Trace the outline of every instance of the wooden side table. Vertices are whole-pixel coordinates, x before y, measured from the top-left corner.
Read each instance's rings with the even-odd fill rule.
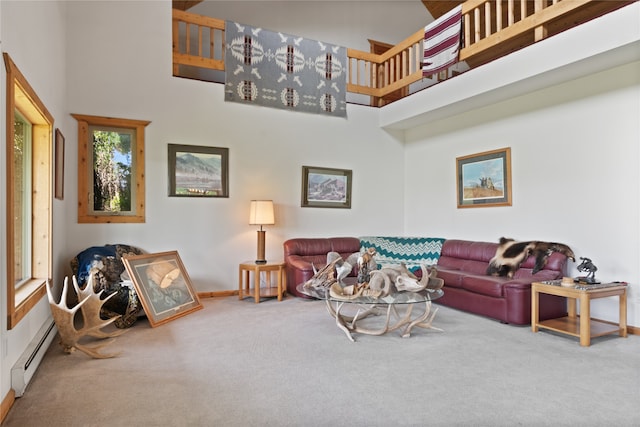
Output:
[[[261,297],[277,297],[278,301],[282,301],[282,298],[286,290],[286,284],[285,263],[280,261],[276,262],[268,262],[264,264],[256,264],[255,261],[243,261],[239,266],[239,299],[242,300],[246,296],[254,295],[255,303],[259,303]],[[267,286],[264,288],[260,288],[261,280],[261,275],[264,271]],[[277,286],[272,288],[271,276],[275,271]],[[250,277],[252,271],[253,273],[253,289],[250,288]]]
[[[622,337],[627,337],[627,284],[609,284],[605,287],[595,287],[591,289],[580,287],[565,287],[560,285],[560,281],[553,281],[549,282],[532,282],[532,331],[536,333],[540,327],[580,338],[580,346],[589,346],[592,338],[617,333]],[[591,319],[590,314],[590,303],[592,299],[602,298],[612,296],[619,296],[619,324],[614,324]],[[539,321],[539,293],[549,294],[566,297],[568,302],[568,316],[560,318]],[[577,316],[577,300],[580,300],[580,317]]]

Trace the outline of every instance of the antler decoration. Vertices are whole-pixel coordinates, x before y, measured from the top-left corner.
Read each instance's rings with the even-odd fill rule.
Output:
[[[61,345],[66,353],[71,353],[76,349],[94,358],[112,358],[120,353],[103,354],[98,351],[113,342],[113,338],[92,346],[83,345],[78,343],[81,338],[87,335],[99,338],[110,338],[118,336],[128,330],[120,330],[110,333],[100,330],[117,320],[119,315],[107,320],[100,319],[100,309],[104,303],[117,294],[114,292],[103,300],[99,299],[104,290],[96,293],[93,286],[93,276],[91,273],[84,289],[80,290],[75,275],[72,279],[74,287],[80,302],[73,308],[67,307],[66,300],[68,289],[68,278],[65,277],[60,303],[56,303],[53,297],[49,282],[45,283],[53,317],[61,337]],[[75,313],[82,308],[83,325],[80,329],[76,329],[74,322]]]

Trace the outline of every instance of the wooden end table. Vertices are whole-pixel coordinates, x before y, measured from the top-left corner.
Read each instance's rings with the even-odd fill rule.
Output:
[[[277,297],[278,301],[282,301],[282,297],[286,291],[286,284],[285,263],[280,261],[276,262],[268,262],[264,264],[256,264],[255,261],[245,261],[239,264],[239,299],[242,300],[246,296],[254,295],[255,303],[259,303],[261,297],[269,298],[272,297]],[[260,285],[262,272],[264,272],[266,277],[266,287],[261,289]],[[275,271],[277,287],[272,287],[272,283],[271,276]],[[252,271],[253,273],[253,289],[250,288],[250,277]]]
[[[538,332],[539,328],[544,328],[580,338],[580,346],[589,346],[592,338],[617,333],[622,337],[627,337],[627,283],[612,283],[601,285],[575,285],[570,287],[560,286],[561,280],[556,281],[538,282],[532,283],[532,319],[531,324],[533,332]],[[619,323],[615,324],[591,319],[590,314],[590,300],[612,296],[619,296]],[[568,315],[564,317],[539,321],[539,293],[566,297],[568,302]],[[580,316],[577,316],[577,300],[580,300]]]

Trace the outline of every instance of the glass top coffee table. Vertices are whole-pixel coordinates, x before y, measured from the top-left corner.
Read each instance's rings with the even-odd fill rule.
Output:
[[[331,296],[328,288],[308,288],[301,284],[296,287],[298,292],[313,298],[325,301],[328,312],[335,320],[338,327],[343,330],[350,340],[354,341],[353,332],[370,335],[380,335],[400,329],[402,337],[409,337],[413,327],[418,327],[442,331],[442,330],[431,325],[438,308],[431,310],[431,302],[443,296],[443,289],[433,290],[426,289],[420,292],[397,292],[384,297],[360,296],[348,299]],[[386,318],[381,325],[367,327],[362,325],[362,321],[369,316],[377,316],[385,314]],[[350,309],[357,312],[353,315],[348,315],[342,312]],[[415,306],[419,308],[414,314]]]

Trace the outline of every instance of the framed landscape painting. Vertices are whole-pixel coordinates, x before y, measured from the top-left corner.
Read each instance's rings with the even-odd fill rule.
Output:
[[[456,158],[457,188],[457,208],[463,208],[503,206],[511,206],[511,151],[509,147]]]
[[[352,171],[350,170],[302,166],[302,196],[301,207],[351,208],[351,193]]]
[[[177,251],[137,255],[130,255],[122,258],[124,265],[134,285],[147,317],[152,327],[160,325],[195,311],[203,308],[196,293],[193,289],[191,282]]]
[[[168,144],[169,196],[186,197],[229,197],[228,170],[228,148],[172,144]]]

